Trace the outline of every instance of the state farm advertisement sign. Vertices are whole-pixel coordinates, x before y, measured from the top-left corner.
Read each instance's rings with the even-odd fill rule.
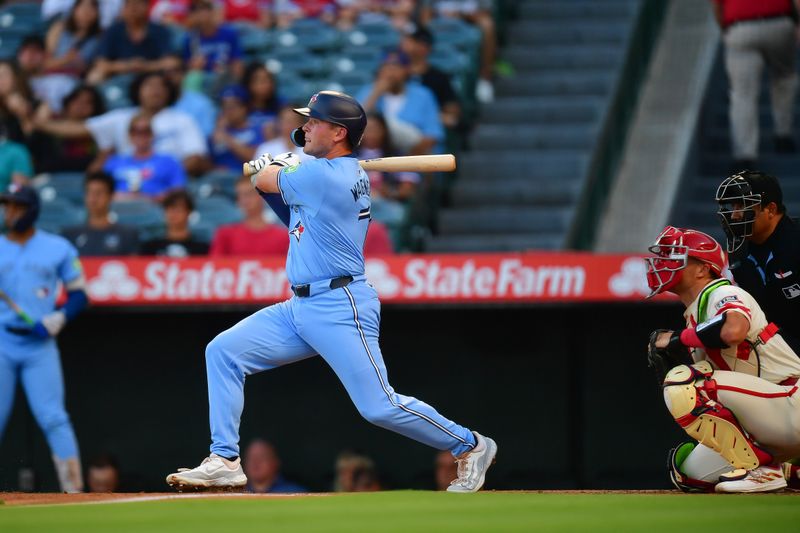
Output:
[[[366,259],[366,274],[369,282],[375,287],[384,303],[433,303],[598,302],[642,300],[649,292],[646,285],[644,261],[638,256],[602,255],[575,253],[527,253],[523,254],[450,255],[402,255]],[[87,275],[89,295],[94,305],[211,304],[266,304],[283,300],[292,296],[285,272],[283,258],[227,258],[223,259],[197,258],[175,260],[155,258],[87,258],[82,261]]]

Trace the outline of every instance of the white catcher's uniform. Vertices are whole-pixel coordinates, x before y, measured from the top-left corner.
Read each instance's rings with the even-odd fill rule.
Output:
[[[750,325],[745,342],[723,350],[697,348],[691,353],[695,362],[707,361],[714,369],[712,377],[717,389],[710,395],[704,388],[708,381],[695,380],[698,396],[703,399],[711,399],[730,409],[743,427],[757,443],[770,452],[779,461],[800,457],[800,393],[796,384],[800,375],[800,360],[777,331],[777,327],[769,323],[763,311],[753,297],[743,289],[729,284],[726,280],[714,280],[705,287],[684,313],[687,327],[693,327],[722,313],[738,313],[749,319]],[[720,475],[731,470],[731,463],[703,444],[699,444],[682,465],[681,470],[690,477],[703,481],[716,482]]]

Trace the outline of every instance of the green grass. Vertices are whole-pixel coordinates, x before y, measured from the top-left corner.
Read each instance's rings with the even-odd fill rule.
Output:
[[[142,532],[233,533],[295,531],[353,532],[357,531],[418,533],[422,532],[575,531],[643,531],[647,533],[685,531],[766,532],[796,530],[800,521],[800,498],[790,495],[735,495],[498,493],[487,492],[471,495],[401,491],[287,499],[238,499],[178,500],[132,503],[24,507],[0,506],[0,530],[4,533],[33,531],[40,532],[89,532],[100,531],[112,533]]]

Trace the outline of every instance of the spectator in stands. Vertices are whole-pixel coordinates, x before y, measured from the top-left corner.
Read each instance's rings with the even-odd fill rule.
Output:
[[[277,135],[277,127],[275,123],[283,101],[277,96],[277,85],[275,77],[262,63],[255,62],[248,65],[242,77],[242,84],[247,91],[248,119],[251,123],[259,128],[265,139],[270,139]]]
[[[736,172],[755,168],[758,155],[759,133],[759,96],[763,67],[768,67],[771,90],[771,100],[775,130],[774,145],[777,152],[793,152],[797,148],[792,130],[798,81],[797,64],[797,7],[792,0],[762,0],[758,2],[750,2],[743,0],[714,0],[712,4],[719,24],[723,31],[723,42],[725,46],[725,63],[730,85],[730,105],[729,112],[734,162],[732,170]]]
[[[114,177],[116,185],[115,200],[121,200],[144,197],[160,202],[170,191],[185,187],[187,182],[186,175],[179,161],[169,154],[155,152],[153,148],[154,139],[150,115],[140,113],[131,119],[129,126],[130,143],[133,147],[133,154],[113,154],[105,163],[104,170]]]
[[[45,112],[36,114],[34,124],[37,129],[55,135],[68,138],[82,138],[93,137],[99,148],[107,153],[114,151],[120,154],[130,154],[134,150],[130,143],[128,126],[132,117],[140,113],[151,114],[155,138],[154,151],[170,154],[180,159],[187,173],[191,175],[198,175],[208,168],[207,154],[208,150],[207,144],[194,118],[180,111],[169,107],[176,99],[177,91],[163,73],[145,73],[136,78],[130,87],[130,98],[137,107],[130,107],[113,110],[83,122],[72,120],[54,120]]]
[[[99,150],[96,143],[91,137],[73,138],[65,138],[49,134],[35,129],[28,139],[28,143],[33,157],[36,173],[69,171],[82,172],[86,170],[98,156]],[[94,87],[87,85],[80,85],[65,97],[62,105],[63,111],[58,118],[82,122],[92,117],[97,116],[105,112],[105,105],[101,95]],[[42,106],[36,110],[49,116],[48,108]]]
[[[81,257],[101,256],[133,255],[138,252],[139,240],[136,228],[114,223],[111,217],[111,205],[115,189],[115,182],[112,176],[103,172],[87,173],[84,184],[84,200],[87,216],[87,222],[83,225],[63,228],[62,235],[76,247]]]
[[[60,111],[61,104],[65,96],[74,89],[78,82],[77,77],[61,73],[46,74],[45,69],[46,52],[44,40],[38,35],[30,35],[23,40],[17,50],[16,60],[22,74],[28,82],[36,100],[45,103],[56,111]]]
[[[244,491],[252,493],[303,493],[308,491],[305,487],[285,479],[281,473],[281,461],[273,445],[264,439],[254,439],[248,445],[242,458],[242,466],[248,481]]]
[[[273,0],[225,0],[222,2],[223,10],[223,19],[227,22],[234,22],[254,24],[264,29],[270,29],[274,22],[272,10]]]
[[[496,57],[497,41],[496,27],[493,14],[494,0],[423,0],[423,6],[420,20],[427,25],[434,16],[460,18],[465,20],[477,26],[482,32],[479,80],[476,85],[476,97],[480,103],[491,103],[494,99],[494,89],[492,81]]]
[[[51,75],[59,73],[77,77],[82,76],[93,62],[96,56],[99,46],[101,30],[100,25],[99,0],[77,0],[66,16],[55,21],[48,30],[46,36],[46,55],[44,63],[44,70]],[[61,111],[57,106],[52,106],[57,111]]]
[[[166,237],[149,240],[143,244],[140,251],[141,255],[163,256],[175,258],[182,258],[195,255],[207,255],[209,248],[208,244],[194,239],[189,228],[189,217],[194,210],[194,203],[190,195],[185,190],[176,190],[168,194],[163,200],[166,228]]]
[[[211,136],[214,130],[218,111],[215,104],[203,91],[203,73],[199,71],[186,72],[184,66],[180,65],[165,71],[164,72],[174,87],[178,88],[180,95],[172,107],[177,110],[181,111],[194,118],[206,138]]]
[[[9,140],[6,126],[0,122],[0,191],[7,191],[11,183],[23,184],[33,176],[33,166],[30,154],[25,145]]]
[[[104,454],[93,457],[88,464],[86,479],[88,492],[93,493],[111,493],[119,491],[120,483],[120,473],[118,463],[114,457],[108,454]]]
[[[291,152],[296,154],[303,161],[314,158],[305,153],[302,148],[297,146],[290,141],[292,131],[303,126],[304,122],[304,118],[293,111],[294,108],[303,106],[288,104],[282,107],[278,116],[278,128],[279,132],[277,136],[263,143],[256,148],[253,158],[258,158],[263,154],[268,153],[274,156],[282,153]]]
[[[435,485],[437,491],[445,491],[450,485],[452,480],[457,479],[457,464],[452,454],[447,451],[439,451],[435,457]]]
[[[182,48],[182,58],[185,63],[189,64],[191,69],[201,70],[223,82],[241,79],[244,67],[242,60],[243,55],[236,30],[227,25],[221,24],[221,16],[213,0],[192,0],[187,25],[189,32],[185,35]]]
[[[394,253],[394,246],[388,230],[387,226],[381,222],[376,220],[371,220],[370,223],[364,245],[364,252],[365,256],[389,255]]]
[[[74,4],[76,0],[44,0],[42,3],[42,19],[49,22],[57,19],[58,17],[67,15]],[[100,24],[101,28],[105,29],[111,26],[114,21],[116,20],[122,9],[124,0],[102,0],[99,5],[100,11]]]
[[[138,74],[163,70],[174,67],[179,60],[172,53],[172,35],[169,29],[159,24],[151,23],[148,18],[149,0],[125,0],[120,21],[115,23],[103,34],[98,52],[98,58],[87,76],[87,81],[91,83],[99,83],[112,76],[123,74]]]
[[[335,467],[336,472],[334,483],[334,492],[353,492],[375,490],[380,490],[380,486],[376,468],[374,461],[370,458],[364,455],[348,450],[345,450],[338,455]]]
[[[0,60],[0,122],[6,126],[8,139],[20,143],[25,143],[27,135],[31,128],[30,119],[34,102],[33,94],[27,82],[20,72],[15,63],[9,60]]]
[[[248,161],[252,156],[257,146],[263,141],[260,128],[248,121],[247,102],[247,92],[243,87],[236,85],[225,87],[221,94],[221,108],[216,127],[210,141],[210,147],[212,162],[215,167],[232,171],[237,173],[241,172],[243,162]]]
[[[377,73],[375,81],[360,90],[357,97],[367,112],[381,112],[385,118],[395,144],[402,153],[415,154],[427,154],[441,151],[444,138],[444,131],[439,115],[439,109],[434,95],[429,89],[416,82],[409,81],[410,71],[410,60],[407,54],[399,50],[393,50],[385,54],[383,62]]]
[[[334,24],[336,16],[336,0],[275,0],[273,7],[277,26],[283,28],[291,26],[292,22],[298,19],[309,18],[317,18],[328,24]]]
[[[273,255],[285,257],[288,252],[289,240],[287,229],[281,225],[270,224],[264,217],[264,201],[255,189],[251,185],[249,176],[242,176],[236,184],[235,188],[237,203],[243,217],[242,222],[219,227],[214,234],[210,249],[210,256],[264,256]]]
[[[439,107],[442,124],[449,129],[455,128],[459,123],[461,116],[461,105],[448,75],[436,67],[431,65],[428,60],[434,43],[434,37],[428,29],[420,26],[414,31],[405,35],[401,43],[401,49],[410,57],[411,80],[416,81],[431,90],[436,98]]]
[[[155,21],[170,26],[185,26],[190,12],[191,0],[151,0],[149,14],[150,20]]]

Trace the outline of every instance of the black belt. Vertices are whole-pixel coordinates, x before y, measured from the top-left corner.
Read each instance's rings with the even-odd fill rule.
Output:
[[[350,275],[332,279],[330,283],[330,289],[335,289],[347,286],[349,284],[353,281],[354,277]],[[304,284],[302,285],[292,286],[291,289],[297,297],[310,297],[310,284]]]

